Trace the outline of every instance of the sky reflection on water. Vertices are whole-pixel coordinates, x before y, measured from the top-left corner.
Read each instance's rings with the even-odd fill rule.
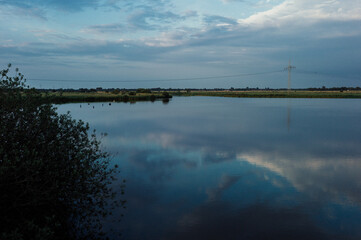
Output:
[[[98,103],[92,104],[70,104],[58,106],[60,112],[71,111],[72,117],[86,121],[99,132],[107,132],[108,136],[102,140],[105,149],[115,154],[114,160],[122,168],[122,177],[127,178],[126,197],[128,204],[122,224],[112,226],[121,230],[125,239],[361,239],[361,128],[359,121],[361,114],[361,100],[327,99],[243,99],[191,97],[187,98],[175,98],[168,104],[146,102],[133,104],[115,103],[111,105]]]

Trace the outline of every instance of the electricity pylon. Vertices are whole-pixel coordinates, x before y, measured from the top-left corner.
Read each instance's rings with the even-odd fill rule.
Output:
[[[289,65],[284,69],[287,70],[288,70],[288,93],[290,92],[291,88],[291,73],[292,69],[295,69],[296,67],[291,65],[291,60],[289,60]]]

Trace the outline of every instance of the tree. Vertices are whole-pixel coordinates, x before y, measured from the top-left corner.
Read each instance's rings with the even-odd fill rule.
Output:
[[[151,93],[151,90],[149,89],[139,88],[135,91],[138,93]]]
[[[101,239],[103,235],[102,230],[101,218],[107,216],[111,211],[111,207],[123,205],[126,201],[116,200],[116,190],[110,187],[118,171],[116,165],[111,168],[109,155],[101,150],[100,143],[96,137],[95,131],[89,134],[89,125],[81,121],[74,121],[69,114],[59,115],[51,104],[46,103],[43,96],[35,90],[25,87],[25,77],[16,69],[14,77],[10,76],[10,63],[7,68],[0,72],[0,217],[0,239]]]
[[[116,89],[112,91],[113,92],[111,93],[116,95],[120,93],[120,89]]]
[[[164,91],[163,93],[162,91],[162,97],[165,98],[172,98],[172,97],[168,92]],[[169,99],[168,100],[169,102]]]

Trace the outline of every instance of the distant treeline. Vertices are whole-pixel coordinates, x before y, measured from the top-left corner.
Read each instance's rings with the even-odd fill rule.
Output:
[[[192,91],[281,91],[288,90],[285,88],[252,88],[248,87],[244,88],[232,88],[234,87],[228,88],[106,88],[99,87],[95,88],[83,88],[75,89],[69,88],[65,89],[61,88],[57,89],[38,89],[39,91],[44,92],[85,92],[83,93],[100,92],[114,93],[116,94],[122,92],[130,92],[143,93],[160,92],[167,91],[172,92],[183,91],[187,92]],[[360,91],[361,87],[326,87],[325,86],[318,88],[305,88],[291,89],[294,91],[353,91]]]

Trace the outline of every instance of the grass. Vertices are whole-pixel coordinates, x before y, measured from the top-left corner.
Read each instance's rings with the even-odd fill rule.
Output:
[[[248,98],[361,98],[361,91],[317,91],[297,90],[293,90],[289,92],[286,90],[250,90],[248,91],[182,91],[172,92],[172,95],[179,96],[202,96],[225,97]],[[116,94],[99,90],[98,92],[53,92],[43,93],[44,97],[48,96],[50,102],[59,104],[64,103],[91,102],[110,102],[108,101],[125,102],[150,101],[160,100],[169,101],[169,97],[164,95],[163,92],[142,93],[130,92],[121,92]]]
[[[225,97],[250,98],[361,98],[361,91],[316,91],[296,90],[292,90],[289,92],[286,90],[253,90],[251,91],[193,91],[189,92],[183,91],[174,93],[173,95],[182,96],[204,96]]]
[[[136,92],[130,93],[119,93],[117,94],[105,92],[99,92],[57,92],[43,93],[43,97],[49,97],[49,101],[53,103],[66,103],[89,102],[107,102],[111,101],[124,102],[149,101],[161,100],[165,101],[169,99],[169,97],[165,97],[162,93],[134,93]]]

